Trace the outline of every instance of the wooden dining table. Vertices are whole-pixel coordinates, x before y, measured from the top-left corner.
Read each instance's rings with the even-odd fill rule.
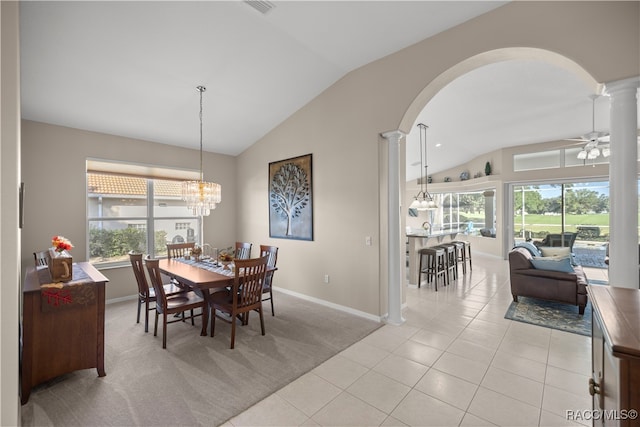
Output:
[[[211,295],[216,291],[233,285],[234,275],[228,275],[222,274],[194,265],[183,262],[174,258],[168,259],[159,259],[159,268],[161,272],[183,284],[187,285],[195,291],[203,296],[207,304],[207,308],[203,312],[202,327],[201,336],[207,336],[207,329],[209,316],[210,300]]]

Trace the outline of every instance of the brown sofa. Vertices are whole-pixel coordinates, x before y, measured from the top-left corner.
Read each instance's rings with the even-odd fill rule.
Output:
[[[514,301],[518,302],[518,296],[530,297],[548,300],[575,305],[579,306],[579,313],[583,315],[587,302],[587,278],[581,266],[574,266],[575,273],[570,273],[538,269],[534,268],[531,262],[532,255],[526,248],[516,247],[509,252],[509,259],[511,290]]]

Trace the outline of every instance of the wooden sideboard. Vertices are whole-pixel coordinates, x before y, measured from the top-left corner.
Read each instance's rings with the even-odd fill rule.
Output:
[[[105,285],[109,280],[88,262],[73,263],[73,280],[64,284],[65,288],[42,288],[41,285],[51,283],[51,277],[47,267],[31,268],[27,270],[23,287],[23,302],[21,356],[21,403],[24,404],[28,401],[32,387],[66,373],[81,369],[96,368],[99,377],[105,376],[104,361],[104,337]]]
[[[640,418],[637,413],[640,409],[640,290],[608,286],[588,285],[589,298],[593,306],[592,347],[592,376],[589,381],[589,392],[593,396],[594,426],[640,426]]]

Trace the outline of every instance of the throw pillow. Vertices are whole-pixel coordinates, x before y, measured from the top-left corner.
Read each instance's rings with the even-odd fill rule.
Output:
[[[543,256],[538,249],[533,243],[524,241],[526,242],[519,242],[513,247],[522,247],[526,249],[530,252],[533,257],[538,257]]]
[[[543,257],[566,257],[571,255],[569,247],[541,247],[539,248]]]
[[[530,260],[534,268],[537,269],[555,271],[567,273],[574,273],[575,271],[571,263],[570,257],[535,257]]]

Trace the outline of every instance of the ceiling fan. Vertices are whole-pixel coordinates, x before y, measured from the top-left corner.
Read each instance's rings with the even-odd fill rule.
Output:
[[[591,160],[595,159],[602,154],[605,158],[610,156],[609,133],[597,131],[595,129],[595,101],[600,95],[594,94],[589,96],[592,100],[592,131],[582,136],[578,139],[569,139],[586,143],[581,151],[577,155],[578,160],[584,160],[586,159]],[[608,143],[605,145],[599,145],[602,143]]]

